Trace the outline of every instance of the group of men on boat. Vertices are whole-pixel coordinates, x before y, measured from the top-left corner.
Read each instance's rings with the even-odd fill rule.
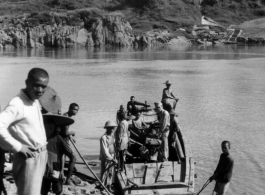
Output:
[[[71,104],[67,113],[61,116],[61,105],[56,104],[58,98],[57,94],[52,94],[51,97],[43,101],[39,101],[48,89],[49,75],[44,69],[38,68],[34,68],[29,71],[26,81],[26,88],[21,90],[19,94],[12,99],[0,115],[0,193],[7,194],[3,184],[4,151],[10,151],[14,154],[13,163],[13,173],[18,195],[26,195],[47,194],[52,183],[53,194],[62,194],[62,181],[64,162],[63,154],[70,158],[68,173],[66,179],[66,183],[71,184],[70,179],[73,169],[75,161],[75,157],[69,145],[69,141],[74,141],[69,137],[76,133],[69,131],[69,126],[74,122],[73,117],[78,112],[79,106],[76,104]],[[169,156],[170,145],[177,141],[177,135],[180,129],[175,110],[178,99],[174,96],[170,87],[171,85],[167,80],[166,87],[163,91],[162,102],[155,102],[155,109],[158,120],[146,123],[142,119],[142,113],[149,111],[150,105],[137,102],[133,96],[127,106],[127,112],[122,105],[117,114],[117,122],[113,121],[107,121],[104,127],[107,131],[100,139],[101,180],[111,189],[113,178],[115,165],[118,165],[118,171],[124,171],[124,164],[127,156],[131,156],[128,150],[130,146],[136,144],[140,145],[140,156],[135,155],[146,162],[161,161],[167,161]],[[224,194],[228,187],[232,176],[233,164],[234,162],[229,153],[231,143],[225,140],[222,144],[222,154],[215,172],[210,181],[217,180],[216,191],[218,195]],[[150,140],[157,143],[152,145]],[[128,124],[130,120],[132,120],[132,124]],[[143,106],[138,109],[137,105]],[[130,139],[133,137],[138,140]]]
[[[162,102],[155,102],[155,114],[158,118],[154,121],[150,121],[148,124],[143,121],[143,113],[151,111],[150,105],[136,101],[134,96],[130,96],[130,100],[127,104],[127,111],[122,104],[116,115],[116,121],[107,121],[104,127],[106,129],[106,133],[101,137],[100,142],[101,178],[107,186],[111,186],[111,178],[114,174],[114,164],[117,164],[118,171],[124,171],[124,166],[125,160],[136,159],[145,162],[167,161],[169,157],[169,145],[174,145],[174,143],[178,138],[177,133],[180,132],[180,127],[175,110],[178,99],[174,96],[170,87],[171,83],[168,81],[165,83],[167,87],[163,91]],[[128,124],[130,120],[132,124]]]

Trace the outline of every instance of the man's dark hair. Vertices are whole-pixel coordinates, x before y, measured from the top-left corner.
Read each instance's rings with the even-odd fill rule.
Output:
[[[225,140],[226,141],[223,141],[221,145],[224,146],[222,145],[228,144],[229,150],[230,148],[230,142]]]
[[[39,68],[33,68],[29,71],[28,75],[27,80],[37,80],[35,79],[39,77],[44,78],[49,78],[48,72],[46,70]]]
[[[131,96],[130,99],[135,98],[135,96]]]
[[[69,105],[69,109],[77,106],[79,109],[79,105],[76,103],[72,103]]]

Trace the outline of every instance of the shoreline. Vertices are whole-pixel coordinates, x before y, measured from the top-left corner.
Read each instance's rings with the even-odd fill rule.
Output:
[[[98,182],[93,178],[91,178],[83,173],[84,172],[80,172],[77,171],[71,176],[71,180],[75,186],[63,185],[63,191],[62,195],[88,195],[92,194],[97,195],[106,195],[108,194],[104,191],[100,190]],[[5,163],[4,178],[3,180],[7,193],[8,191],[8,195],[17,195],[17,188],[14,181],[12,174],[12,164],[10,163]],[[51,195],[54,194],[49,192],[48,195]]]

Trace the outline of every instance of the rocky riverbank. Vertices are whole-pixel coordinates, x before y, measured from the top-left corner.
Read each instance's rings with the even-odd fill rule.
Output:
[[[62,195],[105,195],[108,194],[104,191],[100,191],[97,186],[99,185],[95,182],[92,183],[87,181],[86,180],[85,178],[81,178],[81,177],[74,174],[75,175],[72,175],[71,179],[74,185],[75,186],[68,186],[64,185],[63,187],[63,191]],[[5,164],[4,183],[5,187],[8,193],[8,195],[17,195],[17,189],[15,184],[14,181],[11,170],[12,168],[12,164],[8,163]],[[49,193],[49,195],[52,195],[52,193]]]
[[[180,38],[171,33],[166,30],[154,30],[146,32],[135,32],[128,21],[127,21],[121,16],[117,14],[112,14],[96,20],[88,27],[84,24],[77,26],[70,26],[63,22],[58,24],[54,21],[50,22],[50,24],[40,24],[36,26],[29,25],[30,17],[13,19],[13,20],[0,27],[0,48],[33,48],[44,47],[67,48],[78,46],[85,47],[120,46],[154,46],[166,44],[190,44],[189,40],[182,37]]]

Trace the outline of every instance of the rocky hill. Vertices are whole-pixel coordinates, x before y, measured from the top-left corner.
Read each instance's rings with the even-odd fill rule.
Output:
[[[39,47],[43,46],[60,47],[71,47],[77,43],[86,46],[117,45],[156,45],[162,43],[168,43],[174,38],[181,36],[192,38],[191,27],[196,24],[200,24],[201,16],[206,15],[225,26],[236,25],[248,20],[258,19],[265,16],[264,0],[74,0],[0,0],[0,47]],[[172,42],[182,43],[183,39],[179,39]],[[184,27],[187,31],[177,30]],[[257,27],[251,25],[252,29]]]
[[[96,18],[112,12],[120,12],[135,30],[141,30],[145,31],[158,28],[163,29],[175,30],[176,28],[189,26],[200,23],[201,14],[208,16],[224,25],[238,24],[247,20],[251,20],[265,16],[264,0],[74,0],[76,1],[68,0],[0,0],[0,22],[5,20],[14,16],[25,16],[29,14],[35,14],[31,22],[34,24],[38,23],[49,22],[47,18],[38,15],[42,13],[53,12],[60,13],[61,16],[65,18],[65,22],[69,25],[79,25],[80,22],[84,22],[88,24]]]
[[[241,23],[245,21],[256,19],[258,18],[265,17],[265,0],[204,0],[201,4],[202,9],[201,10],[202,14],[203,14],[209,17],[222,24],[227,26],[232,24],[236,25]]]

